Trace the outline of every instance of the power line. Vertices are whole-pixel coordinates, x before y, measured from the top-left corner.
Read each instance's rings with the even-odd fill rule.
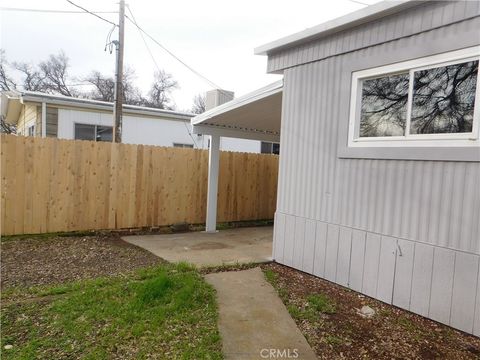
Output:
[[[82,10],[83,10],[83,12],[90,14],[106,22],[112,24],[110,25],[119,26],[113,22],[108,20],[97,14],[77,4],[76,4],[70,0],[66,0],[67,2],[76,7]]]
[[[201,78],[205,81],[211,86],[218,89],[222,88],[197,71],[190,66],[184,61],[177,56],[171,51],[163,45],[135,22],[126,15],[124,16],[144,34],[156,44],[160,47],[171,56],[179,62],[196,75]]]
[[[85,13],[85,11],[62,10],[44,9],[22,8],[1,7],[0,6],[0,10],[5,11],[26,12],[46,13],[77,14]],[[92,11],[92,13],[97,14],[112,14],[117,13],[119,12],[113,11]]]
[[[133,19],[130,19],[126,14],[125,17],[135,26],[136,26],[140,33],[144,34],[165,51],[171,56],[179,62],[196,75],[208,83],[209,85],[218,90],[225,96],[230,97],[232,94],[225,91],[218,85],[194,69],[177,56],[149,34],[142,28],[138,24],[134,18],[130,8],[129,10]],[[153,55],[148,48],[150,54],[154,62],[158,66],[158,65],[154,59]],[[144,41],[146,44],[145,40]]]
[[[132,18],[131,22],[136,26],[139,33],[151,58],[157,69],[159,73],[160,72],[162,71],[155,58],[145,38],[143,33],[137,23],[134,15],[129,5],[127,4],[126,6]],[[188,134],[191,138],[197,148],[198,148],[196,141],[189,130],[187,124],[183,122],[187,131]]]
[[[161,72],[161,70],[147,42],[142,31],[140,29],[138,25],[131,9],[129,5],[127,4],[126,6],[132,18],[132,20],[138,31],[141,37],[150,56],[158,71]]]

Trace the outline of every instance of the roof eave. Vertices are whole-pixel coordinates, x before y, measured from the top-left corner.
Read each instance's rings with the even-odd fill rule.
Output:
[[[341,31],[388,16],[408,8],[415,6],[425,1],[413,0],[398,0],[394,1],[383,1],[369,6],[359,10],[321,24],[279,39],[253,49],[255,55],[266,55],[290,47],[297,46],[302,43],[321,38],[332,34]]]
[[[113,103],[87,99],[71,98],[55,95],[31,93],[26,92],[21,94],[22,101],[33,102],[47,102],[45,103],[61,106],[66,106],[106,111],[113,110]],[[177,120],[185,120],[189,121],[195,114],[184,113],[161,109],[157,109],[139,106],[123,104],[124,113],[166,118]]]
[[[196,116],[191,119],[191,125],[198,125],[211,118],[249,103],[275,94],[283,91],[283,79],[276,82],[268,85],[255,91],[225,103],[212,109],[205,112]]]

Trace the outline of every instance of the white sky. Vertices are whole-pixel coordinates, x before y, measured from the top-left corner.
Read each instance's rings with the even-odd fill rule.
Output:
[[[140,26],[196,70],[226,90],[232,90],[238,96],[278,80],[281,76],[266,74],[266,56],[253,56],[253,49],[257,46],[365,7],[350,0],[243,0],[239,1],[215,0],[194,1],[174,0],[167,1],[127,0]],[[92,70],[98,70],[106,74],[114,74],[114,55],[104,51],[105,41],[110,25],[88,14],[58,14],[31,12],[0,11],[0,47],[5,49],[8,61],[37,62],[63,49],[70,59],[71,75],[77,77],[85,76]],[[160,67],[172,74],[181,86],[172,95],[178,110],[190,110],[194,94],[210,90],[211,86],[184,67],[147,38],[150,47]],[[127,21],[125,44],[125,64],[135,69],[137,85],[146,93],[149,87],[155,67],[136,28]],[[0,0],[1,7],[67,10],[79,10],[63,0]],[[92,11],[117,11],[118,3],[114,0],[72,0],[76,3]],[[118,14],[100,14],[105,18],[118,23]],[[366,3],[372,4],[378,0],[361,0]],[[112,38],[117,38],[116,32]]]

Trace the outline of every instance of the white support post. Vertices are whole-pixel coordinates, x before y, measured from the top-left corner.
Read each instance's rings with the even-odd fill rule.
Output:
[[[220,136],[216,135],[212,135],[210,138],[209,159],[208,178],[207,208],[206,221],[206,232],[211,233],[216,232],[217,202],[218,185],[219,167],[219,158]]]
[[[46,112],[47,114],[46,107],[46,102],[42,102],[41,122],[41,137],[44,138],[46,137]]]

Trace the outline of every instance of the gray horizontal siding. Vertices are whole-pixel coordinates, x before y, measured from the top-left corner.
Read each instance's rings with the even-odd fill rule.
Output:
[[[346,30],[321,39],[315,40],[302,45],[269,54],[267,68],[268,72],[277,72],[283,69],[352,51],[417,34],[475,17],[480,15],[480,1],[428,1],[410,9],[355,28]]]
[[[387,56],[408,58],[408,49],[420,45],[427,53],[430,46],[452,42],[444,39],[458,37],[458,43],[472,30],[473,22],[455,24],[457,32],[445,33],[444,28],[421,34],[285,70],[284,81],[279,184],[277,210],[283,213],[345,226],[387,236],[411,240],[480,254],[480,162],[388,160],[339,158],[338,150],[347,140],[343,129],[348,125],[350,84],[352,64],[374,64]]]

